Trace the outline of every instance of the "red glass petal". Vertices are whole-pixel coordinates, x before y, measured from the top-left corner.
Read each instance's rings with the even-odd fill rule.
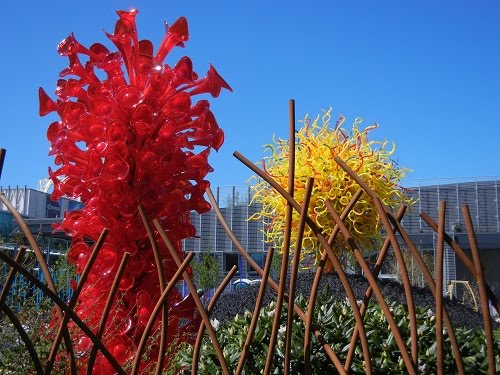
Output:
[[[131,108],[136,106],[141,103],[144,99],[144,94],[139,88],[132,86],[123,86],[117,89],[116,95],[119,104],[127,108]]]
[[[44,88],[39,88],[39,114],[40,116],[44,116],[56,110],[57,106],[55,102],[51,99],[49,97],[43,89]]]
[[[187,18],[181,17],[169,28],[167,27],[167,32],[161,44],[157,53],[156,57],[158,61],[162,62],[174,46],[179,45],[183,46],[182,42],[187,41],[189,38]]]

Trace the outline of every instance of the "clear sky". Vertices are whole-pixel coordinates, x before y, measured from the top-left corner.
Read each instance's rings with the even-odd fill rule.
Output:
[[[156,48],[164,35],[163,20],[171,24],[180,16],[188,17],[191,40],[167,58],[166,62],[173,65],[182,54],[191,57],[196,71],[202,76],[211,62],[234,90],[234,94],[226,91],[212,102],[212,108],[226,135],[225,143],[219,152],[211,154],[210,161],[215,170],[208,178],[214,186],[243,185],[251,173],[231,155],[237,150],[254,162],[263,157],[263,144],[271,142],[273,135],[287,137],[288,99],[295,99],[297,120],[308,114],[312,117],[331,106],[335,115],[345,114],[347,129],[356,117],[363,117],[365,126],[377,122],[381,127],[371,134],[373,139],[394,141],[398,147],[394,158],[401,164],[413,170],[408,179],[447,177],[454,178],[500,176],[500,1],[336,1],[196,1],[192,0],[134,1],[42,1],[4,2],[0,16],[3,32],[0,64],[1,148],[8,149],[0,185],[36,187],[38,180],[46,177],[53,158],[48,156],[49,145],[45,135],[47,127],[55,118],[38,116],[38,87],[43,87],[52,97],[59,72],[67,66],[67,60],[56,53],[56,45],[73,31],[81,43],[88,46],[97,41],[113,48],[102,30],[112,32],[117,18],[115,10],[137,8],[138,37],[151,40]]]

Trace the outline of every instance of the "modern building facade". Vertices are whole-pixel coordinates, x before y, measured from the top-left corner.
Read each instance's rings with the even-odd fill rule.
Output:
[[[480,180],[472,178],[455,181],[449,179],[421,180],[410,188],[406,193],[417,201],[402,221],[403,225],[410,234],[415,244],[421,249],[435,253],[437,236],[434,232],[420,217],[420,212],[426,212],[436,223],[438,219],[438,207],[440,201],[446,201],[446,233],[455,240],[472,260],[471,248],[468,238],[462,210],[464,206],[468,206],[483,267],[487,281],[493,284],[500,284],[500,275],[498,271],[500,267],[500,180],[495,178],[487,180]],[[452,249],[445,245],[444,270],[444,285],[450,280],[472,280],[470,273],[456,257]]]
[[[251,200],[251,191],[249,187],[228,186],[215,188],[213,193],[223,216],[241,245],[247,251],[254,261],[263,268],[268,245],[264,242],[264,222],[248,219],[262,208],[257,204],[248,204]],[[239,268],[238,277],[245,278],[258,278],[258,275],[239,254],[234,245],[225,232],[214,211],[211,211],[201,215],[195,212],[190,213],[191,219],[197,230],[197,237],[183,240],[183,250],[187,252],[191,251],[199,253],[208,250],[218,260],[220,274],[224,275],[235,265]]]
[[[66,198],[61,198],[55,202],[50,199],[50,194],[38,190],[25,187],[0,187],[0,191],[5,195],[17,211],[23,218],[31,232],[37,237],[40,247],[45,251],[59,251],[68,247],[69,241],[68,237],[61,232],[53,233],[52,224],[61,221],[65,211],[71,211],[82,207],[82,203],[78,201]],[[9,243],[16,235],[22,232],[5,205],[0,203],[0,235],[4,242]]]

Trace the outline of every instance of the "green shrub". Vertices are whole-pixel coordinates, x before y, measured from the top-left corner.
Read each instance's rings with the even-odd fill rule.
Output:
[[[23,276],[17,275],[15,282],[9,293],[6,304],[17,317],[28,335],[43,367],[50,352],[55,334],[58,327],[49,324],[53,316],[54,303]],[[33,362],[29,353],[17,330],[6,315],[0,312],[0,374],[26,374],[35,373]],[[74,266],[68,263],[65,257],[61,257],[54,265],[51,270],[56,287],[61,297],[67,297],[68,282],[74,277]],[[38,265],[32,253],[28,253],[24,260],[23,265],[26,269],[34,270]],[[67,372],[65,361],[59,361],[53,371],[54,374],[63,374]],[[4,285],[7,274],[6,269],[7,265],[0,262],[0,285]],[[60,344],[60,351],[64,351],[64,344]]]
[[[404,374],[406,370],[394,337],[379,305],[373,302],[369,306],[365,319],[365,328],[375,374]],[[341,361],[345,361],[355,323],[352,311],[348,303],[336,300],[325,291],[319,294],[315,312],[315,322],[326,340],[337,354]],[[455,331],[462,355],[466,373],[487,373],[486,341],[483,329],[467,329],[458,327]],[[419,343],[419,372],[426,374],[436,373],[435,315],[430,308],[416,307]],[[236,316],[217,330],[217,336],[231,372],[236,369],[251,319],[251,313]],[[264,368],[266,359],[274,315],[274,302],[262,309],[252,345],[244,367],[244,374],[257,374]],[[304,367],[303,348],[304,324],[298,317],[294,320],[291,353],[291,365],[292,373],[303,373]],[[199,374],[212,374],[221,373],[216,354],[208,335],[203,337],[199,367]],[[310,360],[314,374],[337,373],[333,365],[313,335]],[[410,342],[408,311],[405,305],[393,303],[389,305],[396,323],[399,327],[409,349]],[[284,311],[280,322],[281,326],[274,358],[272,373],[277,374],[283,373],[284,354],[284,329],[286,325],[286,311]],[[451,347],[448,336],[444,334],[444,361],[445,373],[456,373],[456,366],[451,353]],[[187,346],[175,359],[177,368],[187,368],[186,373],[190,373],[192,354],[192,348]],[[361,347],[358,343],[351,371],[352,374],[365,374]],[[495,339],[497,371],[500,371],[500,330],[496,330],[494,334]],[[303,309],[307,301],[300,296],[295,300]]]

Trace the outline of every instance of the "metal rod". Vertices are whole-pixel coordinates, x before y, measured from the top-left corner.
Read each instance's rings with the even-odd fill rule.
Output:
[[[428,287],[433,295],[434,299],[436,298],[436,284],[431,274],[420,253],[412,241],[409,235],[396,218],[389,214],[387,214],[389,219],[403,239],[403,240],[411,253],[423,275]],[[457,370],[460,375],[466,374],[465,373],[463,362],[458,343],[453,326],[451,323],[448,312],[444,305],[443,316],[450,341],[455,362],[457,366]]]
[[[491,318],[489,310],[488,299],[485,287],[483,268],[481,261],[474,230],[468,206],[463,206],[462,211],[470,245],[476,274],[476,279],[478,284],[481,304],[481,308],[483,317],[483,321],[486,339],[486,344],[488,364],[488,374],[493,375],[496,373],[495,366],[495,356],[493,335],[492,333]]]
[[[436,334],[437,361],[436,366],[438,375],[442,375],[444,373],[443,362],[443,318],[442,320],[443,312],[443,269],[444,245],[443,237],[444,239],[445,219],[446,204],[443,200],[439,202],[438,217],[437,260],[436,261],[436,295],[435,299],[436,307],[436,322],[435,326]]]
[[[148,338],[156,318],[160,311],[160,309],[163,309],[163,305],[167,298],[171,290],[174,288],[178,278],[183,274],[188,266],[194,255],[194,253],[190,252],[179,266],[177,270],[174,275],[165,288],[150,315],[149,319],[145,327],[138,346],[136,350],[136,354],[131,372],[132,375],[137,375],[139,371],[140,360],[145,349]]]
[[[390,239],[386,237],[383,244],[374,266],[373,273],[374,278],[377,279],[380,272],[387,253],[389,249],[391,243]],[[353,333],[346,358],[345,366],[346,370],[350,370],[354,357],[355,349],[356,345],[355,344],[358,337],[359,331],[355,326]],[[363,319],[367,310],[369,302],[373,293],[373,288],[369,285],[365,292],[360,308],[360,313]],[[397,220],[400,221],[405,213],[406,207],[402,206],[398,211],[397,216]]]
[[[16,268],[17,272],[21,274],[31,282],[51,299],[61,311],[68,315],[74,322],[98,347],[98,348],[114,368],[117,373],[125,375],[125,371],[120,366],[112,355],[104,345],[93,332],[78,316],[62,299],[40,280],[23,267],[15,262],[15,261],[2,252],[0,252],[0,259],[12,267]]]
[[[29,229],[27,225],[11,203],[3,193],[0,193],[0,198],[1,202],[5,205],[12,214],[23,233],[27,238],[41,268],[45,279],[49,288],[52,292],[57,293],[57,290],[54,283],[49,270],[44,256],[40,250],[38,245],[35,239]],[[57,307],[57,312],[60,318],[62,318],[62,311]]]
[[[277,343],[277,338],[285,293],[289,262],[289,251],[291,240],[291,232],[293,212],[293,208],[289,202],[287,202],[285,213],[284,244],[283,242],[280,276],[280,285],[277,294],[275,313],[274,319],[272,327],[266,362],[263,374],[268,375],[270,372],[275,350]],[[294,100],[289,100],[289,122],[288,126],[289,136],[288,180],[288,194],[293,197],[295,188],[295,104]]]
[[[6,150],[2,148],[0,148],[0,180],[2,174],[3,168],[6,152]]]
[[[307,315],[305,323],[304,344],[304,360],[305,374],[310,375],[312,371],[310,361],[311,332],[312,322],[314,316],[314,312],[319,285],[328,256],[327,252],[324,250],[317,267],[310,294],[309,299]],[[340,216],[342,220],[346,219],[348,215],[363,193],[363,189],[358,189],[344,209]],[[331,246],[334,240],[340,231],[339,227],[336,224],[328,240],[328,244]],[[354,350],[354,344],[357,338],[350,343],[349,351]],[[347,366],[345,368],[347,369],[351,366]],[[356,334],[359,332],[355,329]]]
[[[293,196],[283,189],[277,182],[256,166],[249,160],[247,158],[237,151],[232,154],[236,158],[261,178],[268,183],[281,195],[287,200],[297,212],[301,212],[301,206],[298,202],[294,200]],[[306,219],[306,222],[313,232],[321,232],[315,222],[308,216]]]
[[[108,317],[112,307],[114,299],[118,290],[120,282],[124,273],[126,267],[130,258],[130,253],[125,252],[123,256],[110,290],[108,296],[107,300],[105,304],[98,327],[96,335],[99,340],[102,340],[102,338]],[[97,347],[93,344],[87,363],[87,374],[90,375],[93,373],[93,369],[97,353]]]
[[[94,245],[93,249],[81,274],[80,279],[74,292],[68,304],[68,309],[74,310],[80,295],[87,280],[87,278],[107,237],[109,230],[104,228],[97,241]],[[49,355],[46,366],[46,375],[51,373],[64,332],[67,331],[67,325],[70,318],[69,314],[65,314],[59,325],[58,330]]]
[[[259,317],[265,292],[266,292],[267,282],[272,262],[272,257],[275,250],[271,247],[269,250],[264,269],[264,271],[256,301],[253,312],[251,321],[245,341],[238,363],[235,375],[240,375],[243,369],[244,364],[246,360],[254,335]]]
[[[15,279],[16,271],[14,268],[11,268],[7,277],[5,280],[3,287],[0,293],[0,304],[4,303]],[[26,247],[21,245],[16,255],[15,260],[16,263],[21,264],[21,262],[23,258],[26,251]]]
[[[216,303],[231,280],[232,278],[238,270],[237,266],[233,265],[231,269],[215,292],[207,307],[207,314],[210,315],[214,308]],[[197,374],[199,354],[200,353],[201,343],[205,328],[205,323],[206,322],[202,321],[199,328],[195,343],[193,349],[192,367],[191,370],[192,375]]]
[[[206,311],[197,293],[197,291],[190,277],[186,271],[181,274],[187,285],[191,295],[206,326],[206,328],[211,339],[222,369],[223,374],[229,375],[229,370],[214,330],[210,323],[210,321]],[[178,268],[181,264],[181,260],[174,247],[158,220],[154,218],[153,223],[167,247]]]
[[[299,224],[297,230],[297,235],[294,252],[290,279],[289,283],[288,300],[287,321],[285,336],[285,347],[284,370],[284,374],[287,375],[290,373],[291,347],[293,320],[293,310],[291,307],[294,303],[297,277],[303,238],[306,223],[305,220],[308,214],[309,205],[314,182],[313,178],[309,177],[307,181],[304,196],[304,200],[302,204],[302,208],[300,215]]]
[[[373,199],[374,204],[387,235],[391,239],[391,244],[394,250],[399,268],[407,302],[410,325],[411,347],[413,366],[414,368],[418,363],[418,337],[416,317],[415,307],[409,277],[400,246],[389,222],[387,215],[388,209],[382,202],[377,194],[337,155],[334,159],[339,166],[364,189],[367,194]]]
[[[144,226],[147,232],[153,252],[159,280],[160,293],[162,293],[166,286],[166,282],[162,264],[161,256],[155,236],[143,206],[139,204],[138,209]],[[168,307],[166,304],[162,311],[160,344],[159,349],[156,370],[155,374],[158,375],[162,372],[167,344],[168,316]]]
[[[325,201],[331,215],[339,227],[344,237],[351,248],[356,259],[364,272],[365,276],[373,290],[385,316],[396,341],[407,370],[409,374],[416,374],[417,372],[416,367],[409,355],[404,341],[397,325],[395,322],[390,310],[372,273],[355,242],[344,223],[340,220],[340,216],[336,212],[330,202]],[[363,326],[362,324],[358,326],[360,336],[362,337],[363,333],[361,329]]]
[[[471,274],[475,278],[477,279],[476,274],[475,267],[473,263],[458,244],[458,243],[445,233],[444,236],[444,241],[453,249],[455,253]],[[485,279],[484,281],[484,285],[487,295],[493,306],[496,310],[499,315],[500,313],[500,303],[498,299],[491,289]],[[419,216],[437,233],[437,225],[430,216],[423,212]]]
[[[28,226],[14,207],[4,194],[0,192],[0,200],[8,209],[12,214],[28,241],[36,257],[40,267],[42,270],[44,277],[49,289],[55,294],[57,294],[57,290],[54,283],[44,256],[40,250],[35,238],[29,230]],[[76,372],[76,365],[74,356],[72,343],[67,328],[63,331],[67,351],[70,357],[71,370]],[[56,305],[56,312],[59,318],[62,319],[63,315],[61,308]]]

